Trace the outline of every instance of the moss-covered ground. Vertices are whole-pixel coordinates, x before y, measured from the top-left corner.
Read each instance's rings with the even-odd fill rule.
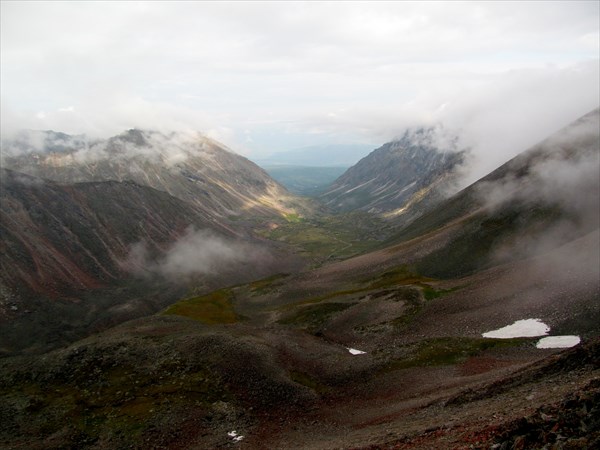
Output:
[[[503,339],[473,338],[461,337],[446,337],[444,338],[435,338],[422,341],[412,347],[408,356],[389,362],[385,367],[384,371],[389,371],[417,367],[448,365],[458,364],[470,357],[491,349],[504,348],[526,345],[532,340],[525,338]]]
[[[168,307],[163,313],[165,315],[177,315],[190,318],[206,324],[222,324],[235,323],[241,319],[236,313],[232,305],[233,293],[231,289],[222,289],[205,295],[190,298],[182,300]]]

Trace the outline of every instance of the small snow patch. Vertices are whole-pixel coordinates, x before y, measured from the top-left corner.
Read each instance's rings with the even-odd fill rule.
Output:
[[[580,337],[575,335],[564,335],[562,336],[553,336],[547,337],[540,339],[536,345],[536,347],[540,349],[555,348],[569,348],[579,344],[581,341]]]
[[[366,352],[352,348],[347,348],[348,351],[353,355],[365,354]]]
[[[243,435],[239,435],[238,436],[237,431],[234,430],[227,433],[229,437],[231,437],[234,442],[238,442],[245,438],[244,437]]]
[[[488,338],[493,338],[504,339],[520,337],[534,337],[547,335],[550,330],[549,326],[545,324],[539,319],[526,319],[524,320],[519,320],[508,326],[482,334],[483,337]]]

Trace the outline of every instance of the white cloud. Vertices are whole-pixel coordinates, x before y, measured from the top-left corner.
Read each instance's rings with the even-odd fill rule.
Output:
[[[133,127],[168,129],[195,129],[219,134],[228,146],[248,154],[334,141],[359,141],[380,144],[412,125],[445,118],[466,129],[473,140],[481,139],[494,127],[493,109],[498,119],[506,119],[519,137],[528,131],[517,128],[529,118],[556,110],[546,122],[558,127],[597,100],[598,8],[597,2],[524,2],[519,4],[496,2],[149,2],[2,2],[1,44],[2,111],[13,111],[1,120],[3,133],[18,127],[44,128],[106,136]],[[525,137],[510,145],[518,146],[528,141]],[[591,61],[581,74],[572,73]],[[45,117],[35,117],[38,111],[45,111]]]
[[[149,249],[144,242],[138,242],[132,246],[126,259],[122,264],[123,268],[140,276],[152,276],[157,274],[170,279],[177,279],[200,275],[221,273],[227,270],[241,269],[243,265],[250,263],[257,265],[272,261],[270,254],[265,250],[247,243],[233,241],[217,235],[209,230],[196,230],[191,227],[161,255],[157,258],[151,258]]]

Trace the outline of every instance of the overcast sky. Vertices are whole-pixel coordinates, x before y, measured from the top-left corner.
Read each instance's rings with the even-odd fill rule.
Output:
[[[17,128],[49,129],[107,137],[132,127],[201,130],[251,158],[303,146],[334,143],[369,143],[374,148],[400,134],[406,127],[439,122],[459,131],[493,165],[599,105],[599,2],[516,2],[260,2],[17,2],[1,1],[1,106],[3,135]]]

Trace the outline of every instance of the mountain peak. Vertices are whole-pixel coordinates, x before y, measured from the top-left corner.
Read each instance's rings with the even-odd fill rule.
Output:
[[[120,140],[132,143],[137,146],[141,147],[147,145],[148,145],[147,135],[155,132],[149,131],[144,131],[139,129],[130,129],[116,136],[115,138]]]
[[[460,152],[459,143],[459,139],[456,133],[451,132],[446,129],[440,123],[432,126],[426,127],[408,128],[399,139],[395,139],[391,143],[393,147],[405,149],[417,149],[421,150],[428,149],[434,150],[438,153]]]
[[[444,129],[441,125],[406,130],[402,137],[383,145],[364,158],[335,181],[322,198],[329,206],[336,210],[346,211],[358,209],[394,217],[402,214],[405,221],[420,214],[416,204],[424,205],[443,198],[450,185],[456,169],[463,163],[466,150],[459,149],[457,136]]]

